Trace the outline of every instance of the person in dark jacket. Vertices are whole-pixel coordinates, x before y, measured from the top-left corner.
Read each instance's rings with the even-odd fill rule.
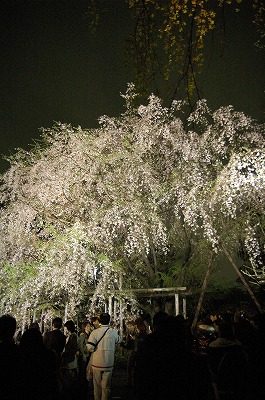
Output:
[[[56,355],[54,351],[45,348],[42,336],[39,330],[35,329],[28,329],[22,335],[19,347],[21,360],[21,370],[20,370],[22,385],[21,391],[19,394],[19,398],[25,400],[54,400],[58,397],[59,391],[57,372],[57,364]]]
[[[75,325],[72,320],[68,320],[64,325],[66,332],[67,337],[65,346],[64,350],[62,354],[62,370],[64,378],[63,391],[64,395],[64,399],[71,400],[75,399],[77,395],[78,370],[78,337],[75,331]]]
[[[19,351],[18,347],[15,343],[13,338],[16,330],[16,320],[13,316],[9,315],[4,315],[0,317],[0,380],[1,400],[13,400],[17,399],[21,389],[20,386],[19,371],[20,373],[20,362]]]
[[[154,316],[153,321],[154,331],[146,337],[137,349],[135,369],[137,400],[167,400],[172,399],[185,400],[189,399],[196,400],[202,399],[202,392],[200,386],[200,369],[198,357],[192,353],[187,343],[186,328],[181,320],[169,316],[163,312],[159,312]]]
[[[235,337],[232,324],[228,322],[221,322],[218,326],[219,338],[209,344],[209,367],[213,385],[215,392],[216,400],[239,400],[248,399],[247,377],[248,365],[247,353],[244,351],[241,343]]]
[[[62,319],[59,317],[55,317],[52,322],[52,330],[45,333],[43,339],[44,346],[49,350],[53,350],[57,354],[59,365],[61,361],[61,356],[65,346],[66,340],[66,336],[61,332],[62,324]]]

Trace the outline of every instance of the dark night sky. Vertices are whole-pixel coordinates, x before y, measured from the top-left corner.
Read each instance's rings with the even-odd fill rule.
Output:
[[[90,0],[0,0],[0,49],[1,53],[0,74],[1,78],[0,137],[0,153],[8,155],[17,147],[27,148],[34,138],[38,138],[40,126],[51,127],[54,121],[69,122],[75,126],[80,125],[85,128],[96,127],[98,117],[103,114],[117,115],[123,111],[123,101],[120,97],[120,92],[124,93],[128,82],[132,80],[130,68],[126,67],[124,59],[125,53],[124,46],[131,27],[125,0],[105,0],[106,5],[111,4],[111,12],[103,13],[95,38],[91,37],[87,19],[83,17]],[[227,21],[226,28],[227,41],[225,45],[223,55],[221,45],[215,40],[209,42],[201,84],[203,95],[209,102],[210,107],[216,108],[222,105],[232,104],[238,111],[243,111],[260,121],[264,121],[265,100],[265,64],[264,53],[256,51],[253,44],[256,38],[255,30],[248,17],[250,11],[246,8],[240,15],[235,15]],[[8,162],[0,161],[0,173],[7,168]]]

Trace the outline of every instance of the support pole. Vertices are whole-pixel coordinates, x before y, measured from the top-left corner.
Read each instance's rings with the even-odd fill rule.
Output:
[[[26,327],[27,310],[26,308],[23,315],[22,326],[22,336],[24,332]]]
[[[40,330],[43,335],[44,332],[43,317],[43,309],[41,309],[40,316]]]
[[[175,293],[175,315],[177,316],[179,313],[179,294],[177,293]]]
[[[121,337],[123,337],[123,303],[121,298],[120,297],[119,306],[120,307],[119,314],[119,318],[120,332],[119,332]],[[121,292],[123,283],[122,277],[122,273],[120,273],[119,280],[119,289]]]
[[[108,312],[111,317],[112,317],[112,311],[113,313],[112,308],[112,296],[109,296],[109,297]]]
[[[65,307],[64,322],[68,321],[67,320],[68,314],[68,305],[66,302]]]
[[[120,306],[119,321],[120,328],[119,331],[121,332],[119,332],[121,337],[123,337],[123,319],[122,304],[122,300],[120,299]]]
[[[237,266],[234,261],[232,257],[226,248],[225,248],[223,244],[222,247],[224,253],[227,257],[237,274],[246,288],[249,294],[256,306],[260,313],[262,313],[262,308],[257,299],[255,295],[247,282]]]
[[[117,301],[118,300],[114,299],[114,311],[113,309],[114,320],[116,323],[117,319]]]
[[[193,321],[191,326],[191,330],[192,334],[193,334],[197,325],[198,320],[200,313],[203,301],[207,286],[209,278],[211,273],[213,262],[213,253],[211,253],[211,255],[208,266],[203,283],[199,299],[195,313]]]
[[[183,298],[183,304],[182,302],[183,306],[183,316],[186,320],[187,315],[186,306],[186,297]]]

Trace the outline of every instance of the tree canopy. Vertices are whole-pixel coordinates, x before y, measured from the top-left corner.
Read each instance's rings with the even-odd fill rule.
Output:
[[[58,122],[51,128],[42,129],[42,139],[34,145],[31,151],[19,150],[10,160],[10,169],[2,176],[0,223],[1,240],[0,247],[0,291],[4,310],[22,315],[44,303],[51,308],[67,303],[71,316],[77,314],[80,303],[88,303],[87,310],[102,306],[109,294],[121,300],[124,308],[136,306],[134,296],[127,290],[152,285],[167,285],[170,278],[177,285],[198,285],[211,254],[216,260],[224,247],[233,254],[244,250],[246,264],[254,274],[263,271],[264,237],[265,172],[264,127],[230,106],[211,111],[204,100],[198,102],[196,110],[185,120],[182,112],[183,102],[175,101],[170,108],[163,107],[160,99],[151,95],[146,105],[136,106],[134,85],[130,84],[125,95],[125,112],[118,118],[101,116],[99,129],[87,130]]]

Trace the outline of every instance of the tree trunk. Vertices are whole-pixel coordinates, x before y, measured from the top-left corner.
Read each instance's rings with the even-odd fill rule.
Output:
[[[213,260],[213,253],[211,253],[211,255],[206,273],[204,279],[200,295],[197,306],[193,321],[191,327],[191,332],[193,333],[196,327],[201,309],[208,282],[210,274],[212,270]]]
[[[224,246],[222,243],[222,248],[224,253],[228,259],[235,270],[237,274],[246,288],[252,299],[258,309],[261,314],[262,312],[262,308],[257,299],[255,295],[247,282],[232,258],[232,257],[228,251]]]

